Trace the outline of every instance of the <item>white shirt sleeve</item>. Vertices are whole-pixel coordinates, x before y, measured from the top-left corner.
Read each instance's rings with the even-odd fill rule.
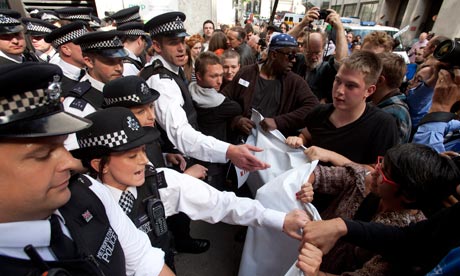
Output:
[[[123,63],[123,76],[137,76],[140,71],[138,70],[136,66],[130,63]]]
[[[185,111],[182,107],[184,103],[180,89],[173,79],[163,78],[158,74],[150,77],[147,81],[148,85],[159,92],[161,96],[154,102],[157,121],[161,127],[165,130],[170,140],[182,153],[203,161],[219,163],[223,163],[227,162],[226,153],[230,144],[219,140],[211,136],[207,136],[196,130],[189,124]]]
[[[65,98],[63,102],[64,110],[67,112],[80,117],[82,118],[90,114],[95,112],[96,110],[90,103],[86,103],[86,104],[83,110],[76,108],[70,106],[71,104],[76,98],[70,96]],[[67,150],[69,151],[74,150],[79,148],[75,133],[73,133],[68,135],[68,138],[64,141],[64,145]]]
[[[111,226],[118,235],[118,239],[124,252],[126,265],[126,271],[127,275],[134,275],[138,276],[143,275],[159,275],[164,265],[164,252],[160,249],[152,247],[148,236],[143,232],[137,229],[128,216],[125,215],[122,210],[113,198],[109,190],[102,184],[90,177],[86,176],[93,182],[90,188],[98,197],[104,205]]]
[[[185,212],[192,220],[202,220],[211,223],[216,223],[220,221],[231,224],[236,224],[250,226],[263,226],[282,231],[284,221],[286,213],[265,208],[259,201],[247,198],[242,198],[238,197],[232,192],[221,192],[204,182],[186,174],[181,174],[173,170],[166,168],[159,168],[158,171],[163,171],[165,176],[168,188],[158,189],[165,208],[166,216],[170,216],[179,212]]]

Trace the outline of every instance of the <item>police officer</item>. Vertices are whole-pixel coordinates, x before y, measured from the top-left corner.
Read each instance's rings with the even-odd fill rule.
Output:
[[[75,86],[86,73],[84,69],[86,66],[82,54],[81,47],[72,42],[77,38],[88,32],[86,25],[83,21],[76,21],[63,26],[54,30],[49,34],[45,36],[45,41],[51,44],[54,48],[56,48],[59,54],[59,58],[56,64],[63,70],[63,77],[61,81],[61,86],[64,98],[66,96],[68,91]],[[51,63],[55,63],[52,60]]]
[[[147,39],[149,38],[149,34],[144,31],[144,23],[130,22],[117,26],[117,30],[123,32],[125,36],[124,37],[123,42],[125,50],[128,52],[128,56],[125,57],[123,66],[124,68],[123,75],[125,76],[138,75],[139,71],[144,67],[145,63],[145,52],[147,44]]]
[[[23,32],[24,28],[19,20],[20,14],[17,12],[10,10],[1,9],[0,12],[0,64],[22,63],[24,60],[23,52],[24,52],[26,48],[26,44]]]
[[[123,69],[123,59],[127,56],[127,52],[124,50],[122,41],[123,33],[115,30],[103,32],[90,32],[85,34],[74,40],[75,44],[80,45],[82,52],[84,61],[87,68],[87,73],[76,86],[69,91],[63,103],[65,108],[68,112],[81,117],[88,115],[101,108],[103,103],[103,96],[102,91],[105,84],[111,80],[122,77]],[[66,147],[70,150],[78,147],[73,137],[69,137],[69,139],[66,143]]]
[[[103,185],[96,181],[82,176],[78,176],[69,181],[76,162],[62,145],[66,134],[89,127],[90,122],[76,117],[63,111],[59,98],[59,78],[63,72],[56,65],[40,63],[0,65],[0,84],[3,88],[0,93],[0,154],[4,157],[0,159],[0,234],[0,275],[55,275],[57,268],[65,269],[72,275],[172,275],[171,271],[163,264],[163,252],[150,246],[148,238],[145,234],[137,230],[113,200],[110,193]]]
[[[139,13],[139,6],[134,6],[132,7],[126,8],[118,11],[110,16],[110,18],[114,20],[113,25],[115,26],[119,26],[123,24],[131,22],[142,23],[142,20]]]
[[[283,230],[290,236],[300,238],[296,231],[306,222],[308,217],[305,212],[298,210],[293,211],[288,214],[264,208],[259,202],[248,198],[237,198],[234,193],[220,192],[207,184],[186,174],[181,174],[172,169],[162,168],[145,167],[149,161],[145,152],[145,144],[160,137],[158,131],[151,127],[142,127],[135,115],[129,109],[122,107],[110,107],[91,114],[86,117],[93,122],[92,126],[77,133],[77,137],[80,148],[72,152],[89,170],[91,176],[96,177],[108,187],[113,197],[138,228],[147,233],[150,237],[152,244],[160,246],[168,253],[168,241],[166,217],[181,211],[186,213],[195,219],[200,219],[212,223],[220,221],[235,224],[269,227],[279,231]],[[125,102],[151,99],[159,96],[142,94],[142,91],[132,91],[131,99],[119,99]]]
[[[232,145],[202,134],[196,128],[196,115],[188,89],[182,77],[183,71],[181,67],[185,64],[185,57],[186,53],[184,39],[187,34],[184,27],[185,14],[179,12],[170,12],[155,17],[146,23],[146,29],[150,32],[155,53],[150,63],[141,71],[140,76],[144,78],[150,87],[165,95],[155,102],[155,110],[158,123],[166,132],[169,139],[180,151],[194,158],[210,162],[226,163],[229,158],[236,166],[249,171],[267,168],[269,165],[255,158],[250,151],[258,151],[262,149],[246,145]]]
[[[53,46],[49,43],[44,40],[45,36],[50,33],[57,28],[56,26],[40,19],[32,18],[22,18],[21,21],[25,25],[26,31],[26,35],[29,35],[32,44],[35,50],[35,54],[41,59],[41,61],[52,63],[57,63],[59,56],[57,52]]]

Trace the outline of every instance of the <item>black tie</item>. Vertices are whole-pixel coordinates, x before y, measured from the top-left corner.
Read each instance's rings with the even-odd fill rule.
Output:
[[[185,74],[182,68],[179,68],[179,75],[182,79],[183,81],[187,83],[187,81],[185,75]]]
[[[50,217],[51,231],[51,237],[50,246],[52,250],[55,254],[59,260],[63,260],[74,259],[77,257],[77,252],[75,244],[72,240],[63,233],[59,220],[58,215],[54,214]]]
[[[128,190],[124,190],[119,200],[119,204],[124,212],[128,215],[131,211],[133,207],[135,198],[133,194]]]
[[[81,80],[86,73],[86,72],[83,68],[82,70],[81,68],[80,73],[78,80]]]

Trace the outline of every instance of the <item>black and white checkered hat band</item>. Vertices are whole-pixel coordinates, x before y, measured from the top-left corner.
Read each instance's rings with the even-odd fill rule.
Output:
[[[53,31],[49,28],[41,25],[35,24],[34,24],[31,22],[27,22],[26,28],[28,32],[29,31],[41,33],[48,34],[46,33],[50,33]]]
[[[132,102],[141,103],[141,100],[138,95],[134,94],[128,96],[113,98],[105,98],[104,100],[107,105],[111,105],[115,103],[122,102]]]
[[[137,29],[132,29],[130,30],[126,30],[123,32],[127,35],[134,36],[146,36],[147,34],[143,30]]]
[[[129,22],[136,21],[140,21],[141,19],[139,14],[137,13],[134,14],[130,16],[125,18],[119,18],[114,20],[116,21],[118,25]]]
[[[0,25],[18,25],[22,23],[18,20],[12,17],[6,16],[4,14],[0,14]]]
[[[45,92],[42,88],[37,90],[29,91],[24,93],[18,94],[13,95],[12,97],[4,98],[0,100],[0,116],[8,116],[29,110],[31,110],[43,106],[47,103],[47,97]]]
[[[89,43],[84,43],[80,44],[82,51],[90,50],[95,49],[108,49],[119,48],[123,48],[123,44],[121,40],[116,35],[115,37],[109,40],[95,42]]]
[[[175,32],[176,31],[185,31],[185,29],[183,21],[179,20],[175,20],[175,21],[168,22],[164,24],[160,25],[156,27],[151,30],[151,35],[154,36],[158,34]]]
[[[88,14],[77,14],[73,15],[65,14],[59,14],[59,17],[64,20],[77,20],[90,21],[91,19],[90,15]]]
[[[74,30],[58,38],[53,41],[52,42],[53,47],[57,48],[58,47],[75,39],[83,35],[89,31],[85,28],[80,29]]]
[[[98,146],[102,146],[112,148],[114,148],[128,143],[128,137],[124,131],[125,130],[120,130],[122,131],[107,134],[96,137],[93,137],[85,139],[81,139],[78,141],[80,148],[85,148]]]

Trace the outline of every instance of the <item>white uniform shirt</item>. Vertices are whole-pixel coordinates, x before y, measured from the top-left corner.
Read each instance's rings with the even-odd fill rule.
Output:
[[[84,117],[95,112],[97,108],[88,103],[86,104],[83,110],[73,107],[71,107],[72,102],[77,98],[70,96],[65,98],[63,102],[64,110],[67,112],[83,118]],[[64,143],[65,148],[70,151],[79,148],[75,133],[73,133],[68,135],[68,137]],[[88,80],[93,88],[97,90],[102,92],[104,85],[104,83],[94,79],[87,73],[81,80],[81,82]]]
[[[163,170],[168,187],[159,189],[160,196],[164,206],[166,217],[182,212],[186,214],[193,220],[202,220],[211,223],[216,223],[221,221],[226,223],[250,226],[263,226],[282,231],[286,213],[265,208],[259,201],[241,197],[237,197],[233,192],[221,192],[204,182],[198,179],[188,175],[179,173],[174,170],[166,168],[157,168],[158,173]],[[123,192],[116,188],[106,185],[110,190],[115,202],[118,202]],[[128,187],[129,191],[137,198],[137,191],[135,187]]]
[[[170,140],[178,150],[185,154],[200,160],[205,161],[219,163],[223,163],[227,162],[226,153],[230,144],[219,140],[211,136],[207,136],[196,130],[189,124],[186,114],[183,108],[184,102],[180,88],[174,80],[169,78],[160,78],[160,73],[152,76],[146,81],[149,86],[159,92],[161,96],[154,102],[156,118],[160,126],[166,131],[167,135]],[[179,72],[179,67],[170,64],[164,60],[161,56],[156,54],[152,59],[152,62],[157,59],[161,60],[165,68],[176,74]]]
[[[123,76],[137,76],[140,71],[135,65],[130,62],[125,63],[124,61],[123,66]],[[133,52],[126,48],[124,48],[128,53],[128,57],[129,57],[140,62],[140,60]]]
[[[139,231],[114,200],[107,188],[92,178],[88,177],[94,183],[89,187],[98,197],[104,206],[111,226],[118,236],[118,240],[123,248],[125,258],[127,275],[158,275],[164,264],[164,252],[160,249],[151,247],[149,239],[147,235],[141,231]],[[39,220],[37,221],[30,221],[6,223],[0,223],[0,255],[4,255],[24,259],[29,259],[23,250],[24,246],[31,244],[35,246],[37,251],[42,258],[47,261],[56,260],[50,248],[51,229],[49,220]],[[64,225],[63,230],[65,234],[70,236],[68,229]],[[63,226],[63,220],[60,225]]]
[[[57,65],[62,69],[63,73],[63,75],[70,79],[75,81],[79,81],[80,74],[81,70],[82,69],[65,61],[61,59],[60,58],[56,64]],[[52,63],[52,61],[49,62]]]

